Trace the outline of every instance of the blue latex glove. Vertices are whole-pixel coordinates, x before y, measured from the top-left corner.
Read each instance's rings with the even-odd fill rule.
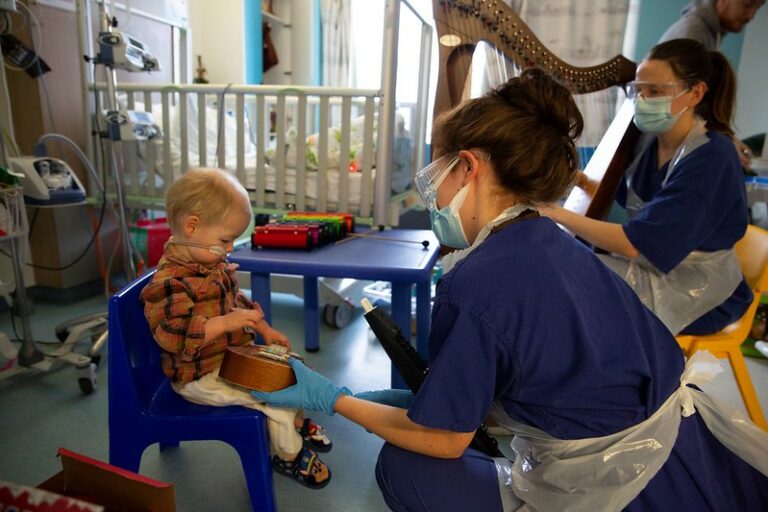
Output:
[[[345,387],[338,387],[325,377],[310,369],[297,359],[291,358],[289,362],[295,374],[297,383],[285,389],[273,392],[252,391],[251,394],[258,400],[279,407],[293,408],[324,412],[329,415],[336,414],[333,409],[336,401],[341,394],[352,395],[351,391]]]
[[[365,400],[392,406],[405,409],[408,409],[416,396],[409,390],[395,389],[383,389],[385,390],[366,391],[355,394],[354,397]]]

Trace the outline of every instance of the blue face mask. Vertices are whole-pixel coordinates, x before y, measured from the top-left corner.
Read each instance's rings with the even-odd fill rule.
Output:
[[[668,131],[676,124],[683,112],[687,110],[687,106],[677,114],[671,114],[671,105],[673,100],[688,92],[684,91],[676,96],[670,96],[651,98],[646,98],[639,96],[635,98],[635,110],[634,123],[640,131],[647,133],[658,133]]]
[[[459,211],[464,202],[469,191],[468,186],[464,186],[455,196],[447,206],[437,210],[433,208],[430,212],[430,216],[432,229],[441,245],[458,249],[463,249],[469,247],[469,243],[462,226]]]

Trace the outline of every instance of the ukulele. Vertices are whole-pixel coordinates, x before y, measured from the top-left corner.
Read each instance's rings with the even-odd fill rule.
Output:
[[[288,361],[292,357],[303,359],[297,354],[288,352],[286,348],[280,345],[248,345],[235,347],[227,347],[222,364],[219,371],[219,377],[228,383],[254,390],[268,392],[280,390],[296,384],[295,375]]]

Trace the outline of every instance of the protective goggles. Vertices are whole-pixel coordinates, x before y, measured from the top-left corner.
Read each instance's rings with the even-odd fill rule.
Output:
[[[446,155],[431,163],[416,173],[414,181],[417,189],[424,203],[429,210],[433,211],[437,209],[436,201],[437,197],[437,191],[444,180],[460,160],[456,153]]]
[[[634,99],[641,97],[648,99],[660,97],[675,97],[680,93],[686,91],[689,87],[685,81],[662,82],[632,81],[626,84],[624,89],[629,99]]]
[[[177,241],[170,238],[169,243],[173,244],[203,249],[207,249],[210,253],[215,255],[225,257],[229,254],[225,248],[221,246],[217,245],[208,245],[185,241]]]

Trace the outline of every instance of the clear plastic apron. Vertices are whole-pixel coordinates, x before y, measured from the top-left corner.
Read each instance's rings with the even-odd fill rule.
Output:
[[[642,255],[632,260],[615,254],[599,256],[602,261],[624,279],[635,291],[645,306],[655,313],[671,332],[676,334],[692,322],[723,303],[731,296],[743,279],[737,258],[733,249],[711,252],[693,251],[684,260],[668,273],[663,273]],[[692,129],[673,156],[662,184],[663,189],[677,164],[685,157],[709,141],[703,119],[697,118]],[[629,219],[634,218],[647,205],[632,189],[632,180],[645,147],[626,172],[627,195],[626,208]]]
[[[689,384],[700,386],[712,380],[722,369],[717,360],[708,351],[699,351],[688,360],[678,388],[652,416],[639,424],[609,436],[575,440],[559,440],[539,430],[511,419],[497,403],[491,415],[515,437],[510,444],[515,453],[514,462],[496,458],[502,501],[505,511],[535,512],[618,511],[627,506],[645,487],[667,460],[676,441],[682,416],[687,417],[698,412],[713,435],[731,451],[763,474],[768,475],[768,434],[746,418],[743,414],[717,402],[704,393],[691,388]]]

